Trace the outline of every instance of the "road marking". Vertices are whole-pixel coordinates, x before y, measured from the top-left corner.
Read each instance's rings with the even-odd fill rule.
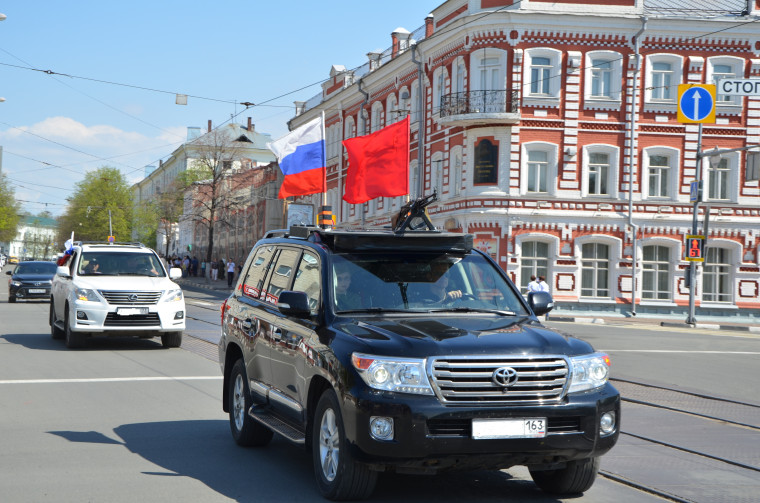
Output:
[[[110,378],[83,378],[61,379],[40,379],[18,380],[0,380],[0,384],[31,384],[62,383],[93,383],[116,382],[161,381],[181,381],[204,380],[222,380],[224,376],[183,376],[179,377],[159,376],[153,377],[132,377]]]
[[[695,354],[725,354],[748,355],[760,355],[760,352],[746,351],[699,351],[677,350],[655,350],[633,349],[603,349],[600,351],[611,352],[631,352],[654,353],[672,353]]]

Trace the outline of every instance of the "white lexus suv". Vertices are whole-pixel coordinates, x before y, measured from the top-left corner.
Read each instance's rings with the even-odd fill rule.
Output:
[[[89,336],[130,335],[146,338],[160,336],[164,347],[180,347],[185,326],[185,304],[182,290],[173,280],[181,277],[181,270],[177,268],[166,269],[155,251],[138,243],[84,243],[76,242],[57,270],[52,284],[49,321],[53,339],[65,338],[66,346],[70,348],[84,347]]]

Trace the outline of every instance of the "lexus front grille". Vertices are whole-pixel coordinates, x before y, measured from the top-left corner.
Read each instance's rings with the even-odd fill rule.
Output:
[[[100,294],[106,299],[109,304],[128,305],[152,305],[157,304],[163,292],[161,291],[113,291],[99,290]]]
[[[444,405],[474,405],[533,404],[554,403],[560,401],[566,388],[568,373],[568,364],[562,356],[519,356],[448,357],[433,359],[431,365],[431,372],[436,393]],[[497,377],[502,374],[509,374],[513,377],[506,384]]]

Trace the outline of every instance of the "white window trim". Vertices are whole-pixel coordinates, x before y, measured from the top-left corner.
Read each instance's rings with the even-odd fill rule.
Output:
[[[709,196],[710,157],[703,158],[701,169],[702,169],[703,199],[705,201],[720,203],[738,203],[739,188],[740,158],[739,152],[730,152],[720,156],[727,160],[728,168],[728,199],[711,199]]]
[[[443,194],[444,190],[443,183],[443,172],[445,169],[445,165],[444,154],[441,152],[436,152],[431,156],[430,185],[426,193],[436,190],[439,201],[443,200]]]
[[[558,160],[559,146],[555,144],[543,142],[529,142],[521,144],[520,194],[540,197],[544,195],[549,196],[555,196],[557,191],[556,182],[558,174]],[[528,152],[532,150],[541,150],[547,152],[547,157],[549,161],[547,168],[547,193],[528,192]]]
[[[616,199],[618,194],[618,180],[619,170],[620,148],[613,145],[603,144],[591,144],[583,147],[581,174],[581,193],[582,197],[587,197],[611,199]],[[590,155],[593,153],[603,153],[609,155],[609,170],[607,174],[607,194],[589,194],[589,171]]]
[[[440,113],[441,99],[442,93],[445,94],[448,81],[448,73],[446,67],[439,67],[434,71],[433,76],[433,115],[438,116]],[[441,89],[441,76],[443,77],[442,81],[443,89]]]
[[[523,61],[523,85],[521,93],[523,97],[523,105],[528,106],[539,106],[558,107],[560,102],[560,91],[562,87],[561,70],[561,60],[562,52],[558,50],[549,48],[534,48],[525,50]],[[531,95],[531,74],[532,60],[537,57],[546,57],[550,59],[550,63],[552,67],[549,84],[549,96],[542,95],[538,96]]]
[[[609,299],[613,299],[620,295],[618,284],[619,271],[618,264],[622,255],[623,248],[621,239],[608,236],[598,235],[589,235],[576,238],[574,244],[574,255],[578,262],[577,278],[576,285],[578,298],[584,301],[607,300],[607,297],[586,297],[582,296],[582,273],[583,269],[582,264],[583,257],[582,252],[582,248],[584,244],[598,243],[609,246],[609,279],[610,283],[608,286],[610,295]]]
[[[662,201],[674,201],[677,197],[677,189],[680,176],[679,168],[680,164],[680,150],[675,148],[660,146],[649,147],[644,149],[642,159],[642,170],[641,195],[643,200]],[[670,173],[670,177],[668,185],[668,196],[648,196],[649,186],[649,159],[651,155],[665,155],[671,157]]]
[[[518,266],[516,271],[516,275],[518,280],[517,285],[522,284],[523,278],[518,277],[523,264],[523,255],[522,251],[524,242],[540,242],[548,245],[547,282],[554,277],[554,271],[555,261],[550,257],[555,257],[559,254],[560,246],[560,242],[559,237],[531,232],[515,235],[515,253],[512,255],[518,259]]]
[[[355,123],[354,118],[352,116],[345,118],[344,127],[344,138],[347,139],[354,137],[356,133]]]
[[[610,110],[617,110],[621,107],[623,78],[623,57],[620,53],[613,51],[602,51],[590,51],[585,55],[584,74],[585,81],[584,92],[584,107],[587,109]],[[611,65],[611,96],[607,98],[592,97],[593,59],[599,59],[609,61]]]
[[[455,59],[452,65],[451,90],[452,93],[461,93],[465,92],[468,84],[467,71],[464,58],[460,56]],[[459,87],[460,68],[461,66],[462,86],[461,90]]]
[[[398,102],[394,93],[388,96],[386,103],[386,110],[388,111],[386,123],[390,124],[399,120],[400,115],[398,112]]]
[[[372,115],[370,125],[370,132],[375,132],[383,127],[383,104],[380,102],[375,102],[372,107]]]
[[[449,158],[450,162],[449,185],[450,185],[449,192],[452,197],[463,195],[465,191],[464,183],[462,179],[464,175],[464,163],[463,152],[464,150],[462,146],[456,146],[451,149]],[[457,160],[460,162],[457,170]]]
[[[411,99],[410,108],[411,122],[418,123],[420,119],[419,94],[420,90],[419,81],[415,80],[410,87],[410,101]]]
[[[671,298],[667,300],[657,299],[643,299],[643,281],[639,280],[637,287],[637,296],[644,303],[651,305],[673,304],[675,299],[678,294],[678,281],[680,277],[675,272],[679,270],[674,266],[680,261],[683,243],[682,240],[662,237],[657,237],[645,238],[637,242],[637,256],[641,262],[641,266],[639,270],[643,272],[643,266],[644,258],[643,249],[647,246],[661,246],[670,249],[670,261],[669,271],[671,278],[670,292]]]
[[[675,54],[659,53],[646,56],[646,67],[644,91],[645,111],[675,112],[677,108],[677,85],[683,82],[683,77],[684,57]],[[652,96],[653,76],[652,72],[654,63],[660,62],[672,63],[673,67],[674,82],[670,83],[673,87],[673,95],[671,99],[667,100],[653,100]]]
[[[731,56],[715,56],[707,58],[707,62],[706,83],[713,83],[714,66],[721,64],[731,66],[736,78],[739,79],[744,78],[744,59]],[[731,101],[717,101],[716,113],[723,115],[733,115],[741,113],[742,105],[743,100],[741,96],[733,96]]]

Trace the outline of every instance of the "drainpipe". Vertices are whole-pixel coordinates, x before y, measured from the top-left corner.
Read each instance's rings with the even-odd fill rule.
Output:
[[[424,193],[424,178],[425,156],[425,119],[424,96],[424,83],[423,85],[424,75],[422,61],[417,59],[418,47],[418,43],[414,41],[411,45],[412,49],[412,62],[416,64],[418,69],[418,111],[419,115],[418,120],[418,178],[417,197],[422,197]]]
[[[635,161],[635,156],[637,148],[636,136],[635,132],[636,128],[636,118],[638,103],[638,82],[641,69],[641,56],[640,52],[641,44],[641,36],[646,29],[647,21],[647,17],[642,17],[642,27],[635,35],[635,65],[632,94],[630,126],[629,133],[629,179],[628,202],[628,224],[631,230],[632,236],[632,274],[631,315],[636,317],[637,244],[637,236],[639,228],[633,221],[633,190],[635,170],[637,165]]]
[[[367,121],[365,117],[366,112],[365,108],[368,103],[369,99],[369,93],[363,90],[363,76],[359,78],[358,87],[358,91],[363,94],[365,98],[362,104],[360,111],[362,122],[362,136],[367,134]],[[362,204],[361,223],[363,228],[365,227],[366,219],[366,202]]]

